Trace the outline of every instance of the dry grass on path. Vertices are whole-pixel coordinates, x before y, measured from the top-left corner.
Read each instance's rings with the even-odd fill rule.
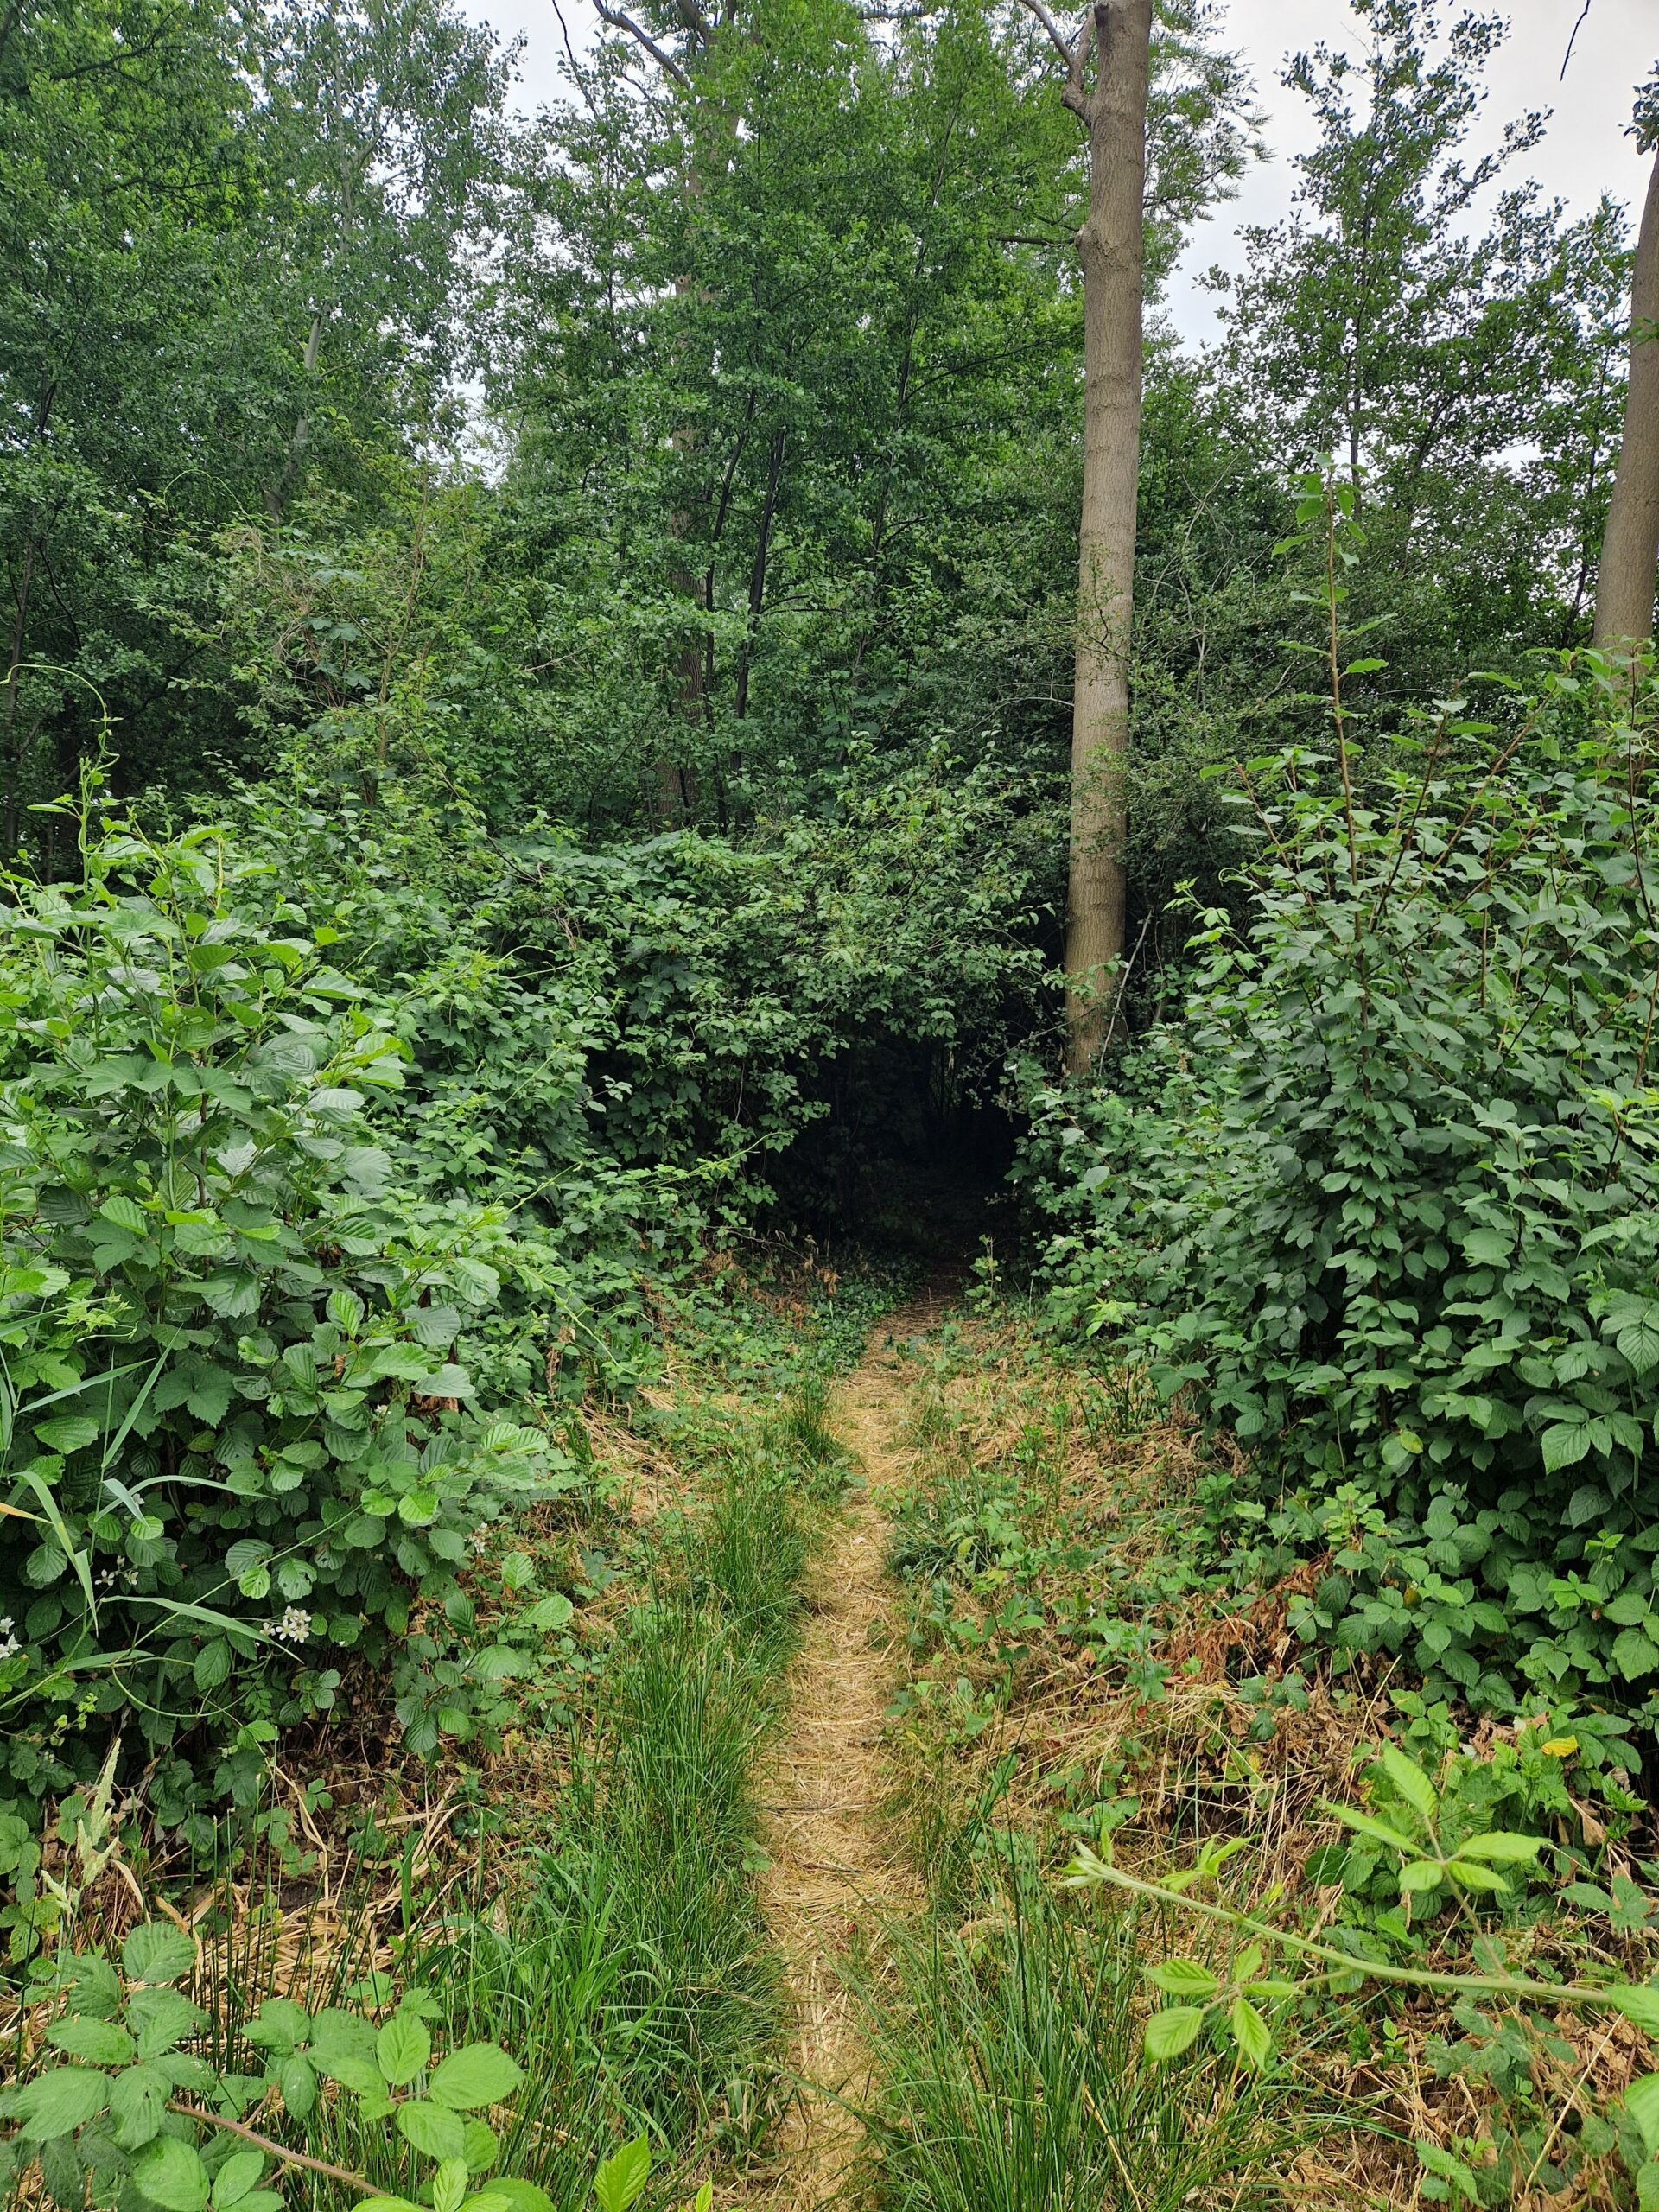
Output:
[[[841,1968],[856,1945],[867,1960],[889,1916],[912,1910],[921,1894],[896,1829],[882,1815],[893,1779],[882,1745],[882,1722],[895,1685],[893,1605],[885,1569],[889,1526],[882,1494],[910,1475],[909,1454],[899,1446],[906,1387],[893,1343],[931,1325],[938,1315],[931,1304],[909,1309],[884,1326],[864,1360],[838,1389],[831,1416],[837,1436],[859,1456],[867,1486],[849,1501],[816,1559],[807,1587],[808,1625],[790,1681],[787,1724],[761,1777],[768,1867],[760,1883],[771,1935],[786,1964],[793,2007],[789,2067],[800,2088],[780,2129],[770,2183],[752,2197],[782,2212],[812,2212],[840,2194],[861,2141],[856,2112],[870,2101],[869,2058]]]

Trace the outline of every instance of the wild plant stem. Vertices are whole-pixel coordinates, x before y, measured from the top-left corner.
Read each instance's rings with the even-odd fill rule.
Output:
[[[1446,1993],[1476,1993],[1589,2007],[1607,2006],[1615,1993],[1612,1989],[1537,1981],[1517,1976],[1458,1974],[1363,1959],[1230,1908],[1172,1890],[1160,1884],[1129,1876],[1090,1853],[1078,1861],[1079,1871],[1069,1878],[1073,1887],[1103,1883],[1135,1895],[1173,1905],[1363,1977]]]
[[[283,2162],[316,2172],[346,2185],[370,2197],[386,2194],[378,2186],[348,2170],[294,2150],[240,2122],[208,2112],[181,2100],[169,2100],[168,2110],[194,2121],[227,2132]]]

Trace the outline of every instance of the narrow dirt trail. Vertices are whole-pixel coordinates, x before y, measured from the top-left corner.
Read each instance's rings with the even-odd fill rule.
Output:
[[[765,2200],[781,2212],[815,2212],[840,2192],[861,2141],[854,2109],[868,2101],[869,2059],[837,1967],[853,1942],[879,1942],[881,1919],[915,1904],[920,1890],[881,1811],[890,1778],[881,1749],[881,1725],[893,1688],[892,1607],[885,1573],[889,1525],[882,1496],[908,1475],[910,1456],[900,1443],[905,1407],[900,1361],[890,1346],[934,1325],[939,1302],[929,1300],[892,1317],[836,1393],[830,1419],[839,1438],[859,1455],[868,1487],[851,1499],[817,1556],[808,1584],[809,1624],[790,1679],[787,1726],[763,1772],[764,1841],[771,1861],[760,1885],[769,1929],[787,1966],[793,2011],[789,2066],[803,2088],[780,2130],[779,2171]]]

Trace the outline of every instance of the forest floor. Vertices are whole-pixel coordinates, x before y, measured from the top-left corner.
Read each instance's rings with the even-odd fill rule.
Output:
[[[937,1279],[921,1294],[816,1266],[740,1283],[633,1402],[583,1408],[588,1479],[493,1532],[466,1571],[485,1634],[515,1656],[511,1727],[428,1764],[398,1751],[373,1703],[284,1753],[285,1793],[247,1823],[243,1853],[159,1908],[203,1943],[196,1993],[230,2049],[263,1995],[329,2006],[353,1991],[407,1989],[453,2042],[502,2040],[526,2070],[498,2148],[518,2212],[592,2212],[595,2168],[649,2151],[652,2170],[598,2202],[658,2212],[709,2200],[727,2212],[1379,2212],[1450,2201],[1433,2158],[1480,2177],[1463,2201],[1514,2212],[1630,2212],[1624,2155],[1604,2111],[1643,2061],[1637,2030],[1552,2018],[1523,2042],[1510,2018],[1429,1999],[1274,2006],[1280,2051],[1261,2074],[1239,2063],[1218,1999],[1208,2031],[1172,2064],[1149,2061],[1142,2041],[1172,1955],[1230,1993],[1261,1971],[1236,1930],[1070,1886],[1067,1869],[1085,1844],[1135,1878],[1188,1879],[1197,1853],[1219,1841],[1237,1853],[1205,1898],[1331,1929],[1344,1892],[1320,1868],[1344,1834],[1332,1806],[1352,1796],[1388,1726],[1388,1681],[1317,1666],[1290,1630],[1293,1581],[1241,1595],[1208,1580],[1196,1545],[1216,1450],[1155,1402],[1136,1371],[1065,1353],[1019,1309]],[[334,2094],[280,2120],[299,2149],[412,2204],[420,2183],[401,2140]],[[1638,1984],[1659,1970],[1659,1926],[1628,1917],[1606,1963]],[[125,1935],[138,1882],[105,1873],[92,1934]],[[1500,1731],[1454,1764],[1464,1788],[1511,1756]],[[1516,1923],[1527,1961],[1554,1959],[1548,1925]],[[349,2189],[308,2197],[306,2212],[350,2212]]]

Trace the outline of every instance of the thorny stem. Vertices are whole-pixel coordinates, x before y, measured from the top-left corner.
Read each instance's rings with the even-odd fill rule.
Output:
[[[1363,1959],[1230,1908],[1123,1872],[1086,1849],[1078,1853],[1075,1872],[1065,1878],[1072,1887],[1104,1883],[1130,1893],[1179,1907],[1365,1978],[1449,1993],[1478,1993],[1586,2007],[1607,2006],[1626,1992],[1622,1986],[1595,1987],[1574,1984],[1553,1984],[1516,1976],[1460,1974]]]
[[[169,2100],[168,2109],[191,2120],[230,2133],[283,2162],[309,2170],[350,2186],[364,2196],[377,2196],[385,2194],[378,2185],[344,2168],[294,2150],[244,2124],[202,2109],[181,2100]]]

